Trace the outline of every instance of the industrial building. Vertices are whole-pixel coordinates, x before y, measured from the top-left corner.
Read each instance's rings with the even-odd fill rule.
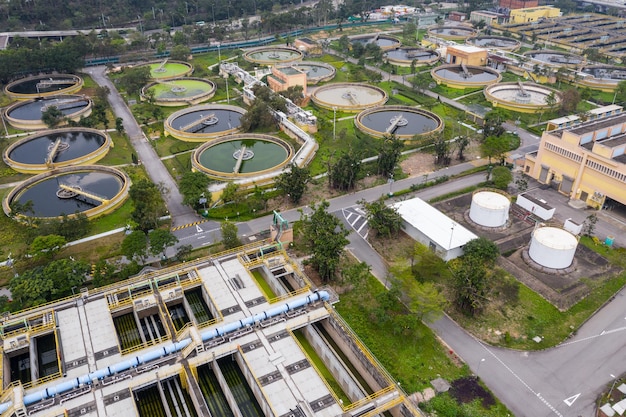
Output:
[[[426,202],[417,197],[408,200],[399,202],[392,205],[402,217],[404,230],[410,237],[428,247],[445,261],[451,260],[463,255],[463,248],[469,241],[479,238],[475,234]]]
[[[488,53],[487,49],[482,48],[471,45],[449,45],[446,47],[445,58],[445,63],[449,64],[482,66],[486,65]]]
[[[546,19],[555,18],[561,16],[561,12],[560,9],[550,6],[540,6],[536,7],[511,10],[509,16],[509,22],[513,24],[518,23],[522,23],[535,22],[541,19]]]
[[[3,391],[0,401],[0,415],[5,416],[147,416],[151,417],[236,416],[302,417],[307,416],[374,416],[386,411],[394,416],[421,416],[420,412],[331,307],[338,297],[329,289],[313,291],[307,278],[280,247],[268,240],[138,277],[125,282],[100,289],[85,291],[74,297],[3,317],[1,322]],[[333,382],[320,370],[332,374]]]
[[[544,131],[537,151],[526,155],[524,172],[542,183],[548,184],[581,204],[599,208],[612,200],[626,205],[626,114],[621,106],[612,105],[597,110],[585,120],[558,119],[548,124],[553,130]]]

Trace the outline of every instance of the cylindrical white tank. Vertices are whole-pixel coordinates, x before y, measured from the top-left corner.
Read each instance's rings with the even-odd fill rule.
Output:
[[[529,257],[539,264],[548,268],[561,269],[569,267],[572,263],[578,242],[575,236],[568,232],[562,229],[553,227],[542,227],[537,229],[533,232],[529,250]]]
[[[481,226],[490,227],[500,227],[505,225],[508,220],[509,216],[510,200],[505,196],[496,192],[486,191],[481,191],[474,194],[472,200],[469,215],[470,219]]]

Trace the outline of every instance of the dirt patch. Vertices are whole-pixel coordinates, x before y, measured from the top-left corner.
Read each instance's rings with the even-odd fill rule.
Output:
[[[461,378],[452,382],[451,386],[450,393],[459,403],[468,403],[478,399],[480,400],[483,407],[487,409],[495,405],[495,400],[492,394],[480,385],[477,377],[473,376]]]

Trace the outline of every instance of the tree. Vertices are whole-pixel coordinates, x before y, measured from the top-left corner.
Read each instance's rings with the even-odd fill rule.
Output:
[[[238,236],[238,229],[234,222],[226,221],[221,224],[222,242],[225,249],[230,249],[238,247],[242,245],[242,244]]]
[[[456,138],[455,143],[457,151],[457,159],[464,162],[465,158],[464,153],[465,149],[469,146],[471,142],[471,138],[469,136],[461,135]]]
[[[444,166],[448,166],[451,161],[451,151],[449,142],[444,138],[443,134],[437,133],[434,137],[434,141],[433,146],[435,154],[435,164]]]
[[[33,241],[30,246],[31,253],[32,251],[35,257],[40,258],[53,259],[56,254],[60,251],[67,242],[66,239],[62,236],[52,234],[52,235],[37,236]]]
[[[149,66],[137,66],[139,67],[129,68],[125,70],[123,75],[119,79],[119,85],[130,95],[134,95],[138,94],[143,86],[148,83],[151,77],[150,69]]]
[[[594,234],[596,226],[598,219],[596,214],[589,214],[591,215],[587,216],[583,224],[583,235],[590,237]]]
[[[377,235],[385,238],[389,238],[393,235],[397,236],[398,232],[403,228],[402,217],[395,208],[387,206],[383,197],[371,203],[367,203],[364,199],[357,202],[362,206],[365,212],[370,228],[375,231]]]
[[[581,99],[580,94],[577,89],[571,88],[562,92],[561,113],[567,115],[575,113],[577,107]]]
[[[337,217],[327,212],[329,205],[328,201],[323,201],[317,205],[312,207],[313,213],[309,216],[305,216],[302,212],[300,218],[302,239],[305,247],[309,250],[312,255],[309,261],[313,267],[317,270],[321,278],[325,282],[332,281],[335,277],[345,246],[349,242],[346,238],[349,233]]]
[[[387,178],[393,175],[396,166],[401,156],[402,150],[404,147],[404,143],[398,139],[394,134],[390,136],[385,136],[381,142],[380,141],[377,147],[378,155],[377,165],[378,175],[380,175]]]
[[[510,149],[510,145],[509,141],[506,136],[499,137],[495,136],[488,136],[483,142],[480,147],[482,156],[489,158],[489,164],[492,158],[502,161],[504,160],[504,156]]]
[[[187,245],[182,245],[176,248],[176,252],[175,257],[178,262],[182,262],[191,254],[193,250],[193,246],[189,244],[185,244]]]
[[[469,316],[473,316],[481,310],[486,299],[487,289],[487,269],[478,257],[464,257],[460,262],[453,264],[452,269],[454,279],[455,301],[460,310]]]
[[[339,38],[338,43],[339,51],[343,53],[348,53],[350,50],[350,40],[348,36],[347,35],[343,35]]]
[[[130,260],[138,260],[142,264],[144,263],[147,257],[148,241],[144,232],[140,230],[135,230],[124,238],[122,242],[121,249],[121,253],[125,256]]]
[[[300,85],[295,85],[297,86],[292,86],[290,87],[286,90],[281,92],[282,95],[286,98],[290,100],[294,103],[298,105],[300,105],[301,104],[304,97],[303,91],[303,87]]]
[[[176,45],[172,47],[170,54],[170,58],[174,60],[182,61],[186,61],[188,60],[190,55],[191,55],[191,51],[189,47],[181,44],[182,45]],[[179,33],[181,32],[177,32],[175,33]]]
[[[400,276],[395,276],[394,282],[399,288],[400,297],[404,304],[408,306],[409,310],[416,315],[417,319],[422,320],[435,320],[441,316],[445,307],[448,303],[445,297],[436,287],[434,283],[430,282],[418,282],[410,273],[410,268],[406,268]]]
[[[150,253],[155,256],[162,254],[162,258],[165,259],[167,258],[166,253],[167,248],[175,245],[178,241],[177,237],[172,234],[169,230],[161,229],[156,229],[149,232],[148,237],[150,245]]]
[[[165,204],[159,188],[154,184],[146,179],[142,179],[130,186],[129,194],[134,206],[131,216],[132,220],[136,222],[140,230],[145,232],[158,226],[159,217],[163,215],[166,211]]]
[[[239,184],[233,182],[229,182],[225,187],[222,192],[221,197],[222,199],[225,203],[234,202],[238,199]]]
[[[490,267],[494,265],[500,254],[499,250],[496,244],[487,238],[480,237],[467,242],[463,249],[464,253],[464,258],[475,258]]]
[[[211,195],[208,190],[208,186],[211,181],[209,177],[201,172],[195,171],[189,171],[184,173],[179,182],[179,190],[183,197],[183,203],[195,208],[203,207],[203,205],[199,203],[200,198],[206,198],[207,200],[206,204],[211,204]]]
[[[505,128],[501,125],[508,119],[508,111],[498,108],[487,113],[484,118],[483,129],[483,138],[485,139],[491,136],[499,137],[505,133]]]
[[[511,182],[513,180],[513,176],[511,172],[507,167],[503,166],[498,166],[492,169],[491,176],[491,180],[494,186],[499,189],[506,190],[508,186]]]
[[[60,109],[56,106],[48,106],[42,113],[41,119],[46,126],[51,129],[56,127],[60,124],[64,117],[64,115]]]
[[[615,102],[618,103],[622,103],[626,102],[626,80],[625,80],[618,83],[617,88],[615,94]]]
[[[121,117],[117,117],[115,120],[115,128],[119,135],[121,135],[124,133],[125,129],[123,124],[123,120]]]
[[[342,268],[341,273],[341,281],[343,285],[348,285],[353,292],[357,293],[361,293],[366,286],[364,285],[367,279],[370,274],[371,267],[367,263],[363,262],[350,262],[348,266]]]
[[[329,181],[332,188],[338,189],[344,191],[350,190],[354,188],[361,169],[361,158],[359,152],[346,152],[332,165],[329,174]]]
[[[307,167],[301,168],[296,165],[298,164],[292,163],[289,170],[285,170],[278,178],[276,182],[276,187],[283,195],[287,195],[293,203],[299,203],[307,188],[307,184],[311,177],[310,172]]]

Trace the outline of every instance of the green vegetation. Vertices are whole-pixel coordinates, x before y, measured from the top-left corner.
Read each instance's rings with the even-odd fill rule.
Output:
[[[268,301],[276,297],[276,295],[269,284],[264,278],[262,274],[256,269],[250,272],[251,273],[257,285],[261,290]]]

